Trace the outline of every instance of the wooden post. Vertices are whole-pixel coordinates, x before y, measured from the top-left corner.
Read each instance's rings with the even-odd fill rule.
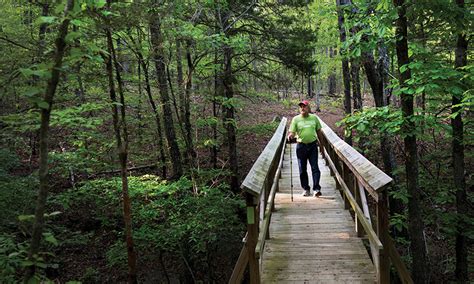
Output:
[[[256,258],[255,250],[258,239],[259,218],[258,213],[256,209],[256,201],[253,195],[246,193],[247,217],[247,229],[248,233],[246,246],[248,251],[249,264],[250,284],[260,284],[259,262]]]
[[[353,178],[353,182],[354,194],[355,199],[360,208],[364,208],[363,203],[362,205],[360,190],[359,184],[357,178]],[[356,228],[357,236],[359,237],[363,237],[364,235],[364,231],[361,223],[359,218],[356,213],[355,218],[356,224]]]
[[[380,240],[384,248],[380,250],[379,257],[379,271],[377,271],[377,275],[378,283],[390,283],[390,260],[388,252],[388,232],[389,228],[388,209],[388,202],[386,186],[378,191],[379,198],[377,204],[377,233]]]
[[[339,161],[341,175],[344,182],[349,190],[349,192],[351,191],[349,179],[349,175],[350,171],[348,167],[341,161]],[[344,193],[343,195],[344,205],[344,209],[347,210],[351,209],[351,206],[346,195]]]

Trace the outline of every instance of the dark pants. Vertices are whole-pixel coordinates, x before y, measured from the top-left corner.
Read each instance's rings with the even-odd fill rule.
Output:
[[[300,176],[300,182],[302,187],[306,190],[310,190],[307,171],[307,162],[309,161],[311,167],[313,182],[313,190],[321,190],[320,181],[320,177],[321,173],[318,167],[318,150],[317,141],[308,144],[298,143],[296,149],[296,154],[298,159],[298,163]]]

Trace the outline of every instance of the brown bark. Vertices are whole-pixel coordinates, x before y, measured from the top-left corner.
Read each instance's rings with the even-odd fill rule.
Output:
[[[43,100],[49,105],[45,108],[41,108],[41,115],[39,151],[39,190],[35,213],[31,243],[28,254],[28,260],[34,262],[38,255],[44,226],[44,217],[45,209],[49,188],[48,157],[49,125],[54,96],[59,82],[61,69],[66,46],[65,38],[67,34],[70,21],[68,14],[74,5],[74,0],[68,0],[65,7],[64,14],[65,18],[59,26],[58,35],[55,42],[55,46],[54,63],[51,69],[51,78],[48,80]],[[26,269],[24,278],[27,282],[35,273],[35,266],[31,266]]]
[[[363,64],[373,95],[376,107],[381,107],[389,105],[389,91],[387,87],[389,82],[388,75],[388,56],[386,52],[386,47],[382,45],[379,49],[380,57],[377,65],[372,51],[366,51],[362,52]],[[380,141],[380,148],[384,165],[384,171],[389,175],[393,177],[395,181],[400,180],[394,172],[396,165],[396,161],[394,156],[393,143],[392,139],[386,134],[382,134]],[[358,82],[353,84],[354,90],[353,94],[354,98],[354,108],[362,109],[362,99],[360,94],[359,71],[359,65],[353,60],[352,70],[354,81]],[[391,213],[402,213],[403,205],[400,200],[389,197]],[[355,26],[351,28],[351,32],[353,35],[360,31],[360,27]],[[363,41],[368,41],[366,34],[362,38]],[[357,13],[357,9],[352,9],[351,14]],[[392,190],[398,190],[395,186]],[[348,0],[350,4],[352,2]]]
[[[216,121],[218,121],[218,112],[217,99],[219,87],[221,86],[219,79],[218,73],[216,68],[214,72],[214,90],[212,103],[213,111],[213,116]],[[213,142],[214,141],[211,151],[211,158],[212,164],[214,169],[217,169],[217,151],[218,153],[217,144],[217,124],[213,124],[212,127]],[[218,52],[216,48],[215,52],[214,57],[215,64],[217,64],[218,58]]]
[[[238,158],[237,153],[236,130],[236,122],[234,116],[234,107],[232,104],[232,100],[234,96],[233,83],[234,79],[233,77],[232,66],[233,48],[227,44],[223,44],[223,54],[224,66],[222,82],[223,85],[224,95],[228,103],[223,105],[223,110],[224,114],[223,121],[227,136],[228,156],[230,164],[231,176],[230,184],[232,192],[237,193],[240,192],[238,176]],[[224,33],[226,38],[230,38],[230,33],[229,29],[225,29],[229,24],[230,12],[227,11],[222,17],[222,27],[224,27]]]
[[[418,163],[416,137],[413,133],[416,127],[412,119],[414,113],[413,100],[413,95],[406,93],[401,94],[403,123],[402,130],[405,135],[404,141],[407,190],[409,195],[408,206],[408,229],[410,237],[410,247],[413,261],[412,266],[412,272],[414,283],[428,283],[428,265],[423,234],[424,226],[421,214],[422,214],[420,199],[420,192],[418,184]],[[410,62],[408,54],[407,25],[406,8],[404,0],[392,0],[398,11],[398,18],[396,22],[396,47],[399,69]],[[406,81],[411,78],[411,73],[409,67],[403,72],[400,71],[400,88],[406,86]]]
[[[182,176],[182,167],[181,156],[176,138],[174,122],[171,107],[171,102],[169,96],[167,84],[163,44],[163,37],[161,31],[161,24],[159,16],[156,11],[152,10],[149,23],[152,47],[152,57],[155,64],[156,73],[159,85],[163,114],[165,125],[165,131],[166,137],[170,151],[170,157],[172,161],[173,173],[172,179],[176,179]],[[158,1],[154,1],[154,5],[157,5]]]
[[[182,55],[181,40],[177,38],[176,43],[176,49],[177,79],[177,85],[178,85],[177,89],[179,100],[179,116],[182,122],[183,119],[185,115],[184,106],[184,79],[182,61]],[[183,135],[184,137],[184,132]]]
[[[128,264],[128,283],[137,283],[137,277],[136,254],[134,250],[134,246],[132,232],[131,203],[128,190],[128,172],[127,168],[128,154],[128,131],[126,121],[126,116],[124,95],[119,63],[118,63],[110,29],[110,22],[106,19],[106,33],[108,53],[106,64],[109,86],[110,97],[112,102],[113,123],[117,146],[121,171],[122,189],[123,213],[125,228],[125,232],[127,248]],[[115,70],[120,106],[120,117],[117,101],[113,71]],[[110,0],[107,0],[108,7],[110,7]]]
[[[180,39],[176,41],[177,57],[176,55],[177,65],[178,90],[179,94],[180,102],[179,110],[180,108],[181,119],[184,125],[183,132],[183,136],[185,141],[186,149],[186,159],[188,165],[189,163],[191,170],[195,167],[196,151],[195,153],[192,137],[192,126],[190,120],[190,98],[192,86],[192,79],[194,67],[192,62],[190,46],[191,45],[189,41],[187,41],[186,48],[186,52],[187,72],[186,81],[184,80],[182,64],[182,59],[181,54],[182,52]]]
[[[158,158],[161,164],[161,174],[163,178],[166,178],[167,174],[166,157],[163,140],[161,118],[154,99],[152,95],[151,88],[149,72],[149,65],[145,61],[141,51],[138,47],[135,51],[135,53],[138,59],[138,64],[142,67],[145,83],[145,90],[147,94],[148,101],[152,109],[154,115],[156,126],[158,146]],[[140,47],[142,44],[140,37],[140,31],[138,34],[138,42],[135,46]],[[134,40],[131,36],[131,39],[134,43]]]
[[[188,71],[187,75],[185,88],[184,115],[184,120],[186,132],[186,138],[189,144],[189,153],[194,160],[196,157],[196,153],[194,149],[192,135],[191,117],[190,106],[192,90],[193,86],[192,81],[194,71],[194,67],[191,55],[191,44],[188,40],[186,48],[186,56]]]
[[[362,51],[363,62],[363,66],[369,83],[371,87],[374,98],[375,104],[377,107],[384,106],[383,99],[383,83],[379,71],[376,67],[376,63],[372,51]]]
[[[360,80],[360,64],[359,59],[353,58],[350,63],[351,69],[352,96],[353,100],[353,104],[354,110],[358,110],[362,109],[363,105],[362,98]],[[353,26],[350,28],[351,36],[355,36],[359,31],[359,27],[357,26]],[[350,15],[356,14],[356,10],[353,10]],[[346,0],[348,5],[349,4],[351,3],[351,0]]]
[[[335,73],[331,73],[328,77],[328,94],[331,95],[335,95],[336,91],[336,75]],[[334,51],[333,47],[330,47],[329,50],[329,58],[334,58]]]
[[[350,82],[351,80],[350,75],[349,62],[345,55],[346,54],[345,50],[341,50],[342,60],[342,70],[344,90],[344,107],[346,115],[350,115],[352,111],[351,108],[351,86]],[[344,15],[341,7],[347,3],[343,0],[336,0],[338,18],[339,38],[342,45],[346,40],[346,29],[344,23],[345,22]],[[352,135],[348,136],[345,136],[344,139],[349,145],[352,145]]]
[[[350,66],[351,64],[351,76],[352,90],[353,104],[354,110],[358,110],[362,109],[363,103],[362,104],[362,99],[360,81],[360,66],[358,62],[355,61],[357,60],[352,60]]]
[[[228,153],[230,162],[231,176],[231,190],[235,193],[239,193],[238,170],[237,143],[236,140],[236,128],[234,114],[234,107],[231,103],[223,106],[224,110],[224,124],[227,134]],[[226,98],[230,102],[234,95],[233,87],[232,66],[232,57],[233,51],[230,46],[225,45],[224,48],[224,79],[223,77],[224,93]]]
[[[468,213],[468,207],[465,176],[464,147],[464,139],[463,135],[464,127],[461,113],[459,113],[451,119],[451,124],[453,133],[452,144],[453,172],[454,183],[456,188],[456,206],[458,218],[455,249],[456,247],[456,266],[455,270],[456,280],[459,283],[466,283],[469,281],[468,266],[468,236],[465,235],[465,229],[467,226],[465,219]],[[467,65],[467,55],[468,41],[464,32],[460,31],[457,36],[457,40],[455,54],[455,67],[460,68]],[[460,107],[453,107],[461,103],[463,97],[453,94],[452,99],[452,114],[462,111]],[[465,4],[463,0],[455,0],[458,7],[464,11]]]

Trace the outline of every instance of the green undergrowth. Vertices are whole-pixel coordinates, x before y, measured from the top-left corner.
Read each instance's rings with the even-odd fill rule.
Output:
[[[214,187],[197,185],[197,194],[190,179],[184,178],[172,183],[152,175],[129,177],[129,192],[132,203],[133,234],[138,257],[142,261],[146,260],[161,263],[159,266],[163,275],[170,274],[162,255],[170,255],[179,261],[182,261],[187,273],[200,275],[217,265],[209,256],[219,254],[218,249],[221,243],[233,242],[241,236],[244,230],[244,224],[239,217],[244,205],[240,198],[231,194],[226,186]],[[70,226],[69,230],[83,232],[75,237],[78,238],[87,233],[104,231],[113,232],[113,239],[108,248],[105,256],[108,268],[126,271],[127,259],[123,231],[121,192],[121,178],[111,179],[99,179],[87,182],[77,189],[72,189],[55,197],[53,203],[62,208],[64,218],[72,221],[65,225]],[[76,218],[78,214],[82,215],[80,219]]]
[[[246,126],[239,127],[238,130],[238,135],[242,136],[248,134],[253,134],[259,136],[268,136],[272,135],[275,131],[279,124],[279,121],[274,121],[276,122],[258,124]]]
[[[77,281],[88,283],[125,281],[127,273],[127,251],[125,246],[121,178],[102,178],[84,182],[62,192],[51,192],[48,201],[42,247],[35,263],[28,263],[26,259],[32,228],[34,207],[38,182],[35,173],[23,176],[18,175],[19,161],[16,154],[1,149],[0,154],[0,212],[0,283],[21,283],[22,273],[27,266],[33,265],[37,267],[36,281],[47,281],[61,275],[61,281]],[[219,262],[223,259],[232,259],[234,252],[238,253],[245,227],[243,219],[244,203],[240,196],[233,195],[223,181],[226,172],[198,171],[195,175],[196,184],[184,177],[176,181],[167,181],[153,175],[132,176],[128,178],[132,212],[133,234],[138,263],[139,279],[151,279],[157,275],[159,279],[188,276],[178,280],[185,282],[193,278],[200,281],[213,282],[227,278],[228,271],[223,272]],[[97,264],[91,268],[91,263]]]

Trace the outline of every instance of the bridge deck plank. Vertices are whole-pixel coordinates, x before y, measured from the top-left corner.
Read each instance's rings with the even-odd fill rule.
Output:
[[[262,256],[262,283],[376,283],[375,270],[361,239],[357,237],[354,227],[354,223],[348,211],[344,209],[343,201],[328,168],[324,165],[324,161],[319,156],[319,167],[321,171],[321,183],[323,195],[319,198],[302,196],[299,181],[299,175],[295,147],[292,146],[293,201],[291,201],[290,184],[290,157],[289,150],[287,146],[280,182],[280,188],[275,198],[275,211],[272,216],[270,228],[270,239],[266,241],[264,252]],[[311,180],[310,168],[308,174]]]

